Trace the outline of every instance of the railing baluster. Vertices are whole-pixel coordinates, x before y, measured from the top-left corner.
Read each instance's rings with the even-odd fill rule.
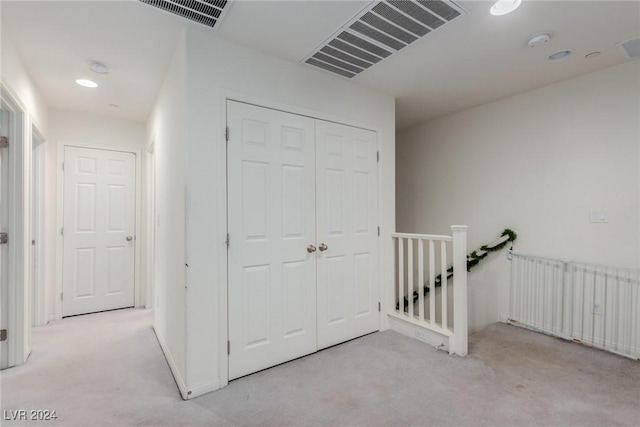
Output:
[[[407,241],[407,265],[408,263],[407,271],[408,281],[407,288],[408,310],[408,316],[413,319],[414,313],[414,306],[413,293],[414,289],[413,270],[413,239],[409,238]]]
[[[429,304],[429,311],[430,324],[434,326],[436,325],[436,316],[435,303],[436,299],[435,278],[435,258],[434,241],[429,239]]]
[[[424,285],[425,287],[424,278],[424,239],[417,239],[418,249],[418,290],[419,312],[419,320],[424,322],[424,312],[425,308],[424,303]]]
[[[398,296],[399,304],[398,302],[399,313],[402,314],[404,313],[404,238],[398,238],[398,292]]]
[[[448,329],[448,305],[447,274],[448,276],[447,267],[447,253],[446,242],[441,241],[441,295],[442,311],[441,309],[442,316],[441,323],[444,330]]]

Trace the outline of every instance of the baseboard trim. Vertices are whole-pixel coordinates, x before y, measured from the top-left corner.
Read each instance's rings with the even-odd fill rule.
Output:
[[[220,381],[216,380],[213,382],[194,387],[190,388],[187,392],[187,399],[192,399],[210,392],[217,390],[221,388]]]
[[[180,393],[183,400],[186,400],[192,398],[189,394],[186,385],[168,348],[165,342],[163,337],[158,333],[154,327],[153,329],[162,351],[164,355],[166,360]]]
[[[388,315],[390,329],[406,336],[423,342],[439,349],[449,352],[450,346],[450,336],[438,332],[424,327],[408,320],[400,318],[394,315]]]

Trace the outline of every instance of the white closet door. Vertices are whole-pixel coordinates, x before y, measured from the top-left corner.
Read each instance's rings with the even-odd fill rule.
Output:
[[[134,306],[135,258],[135,157],[133,153],[73,147],[65,147],[64,194],[63,310],[63,316],[74,315]]]
[[[233,379],[316,351],[316,253],[306,251],[309,245],[315,245],[315,176],[314,119],[229,101],[227,113],[230,137],[228,144],[228,226],[230,241],[228,256],[229,335],[230,339],[229,378]]]
[[[375,132],[317,120],[316,126],[317,178],[317,239],[319,251],[318,264],[317,302],[318,312],[318,350],[375,331],[379,329],[378,303],[379,281],[377,273],[378,258],[377,247],[377,145]]]

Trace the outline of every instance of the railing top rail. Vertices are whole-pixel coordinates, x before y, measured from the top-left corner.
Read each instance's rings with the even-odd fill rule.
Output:
[[[417,234],[410,233],[392,233],[392,238],[407,238],[423,240],[446,241],[451,241],[453,240],[452,236],[442,235]]]
[[[640,268],[634,267],[628,267],[614,266],[594,263],[571,259],[559,258],[546,257],[534,255],[512,252],[512,256],[523,258],[549,262],[560,263],[573,264],[579,266],[583,266],[586,268],[591,267],[589,268],[598,269],[627,270],[640,273]]]

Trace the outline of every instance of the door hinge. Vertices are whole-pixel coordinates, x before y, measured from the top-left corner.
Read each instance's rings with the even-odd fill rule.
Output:
[[[377,151],[377,162],[381,161],[380,160],[380,153],[381,152]]]
[[[0,244],[8,244],[8,233],[6,232],[1,232],[0,235]]]
[[[226,142],[228,142],[230,137],[230,133],[229,126],[226,126],[225,133],[225,138]]]
[[[64,228],[62,227],[60,232],[61,236],[64,236]]]
[[[62,302],[63,300],[63,293],[61,293],[61,297],[60,298]]]
[[[61,165],[62,171],[66,170],[65,169],[64,162],[62,162]]]
[[[378,311],[381,312],[381,302],[378,302]]]
[[[0,331],[0,342],[2,341],[6,341],[7,339],[7,329],[3,329],[1,330]]]
[[[381,229],[379,225],[377,228],[378,237],[379,236],[381,235]]]
[[[230,345],[230,341],[227,341],[227,347],[228,355],[230,355],[230,349],[231,349]]]
[[[0,148],[8,148],[9,144],[8,137],[4,136],[0,136]]]
[[[229,248],[230,242],[230,237],[229,233],[227,233],[226,238],[225,245],[226,243],[227,248]]]

